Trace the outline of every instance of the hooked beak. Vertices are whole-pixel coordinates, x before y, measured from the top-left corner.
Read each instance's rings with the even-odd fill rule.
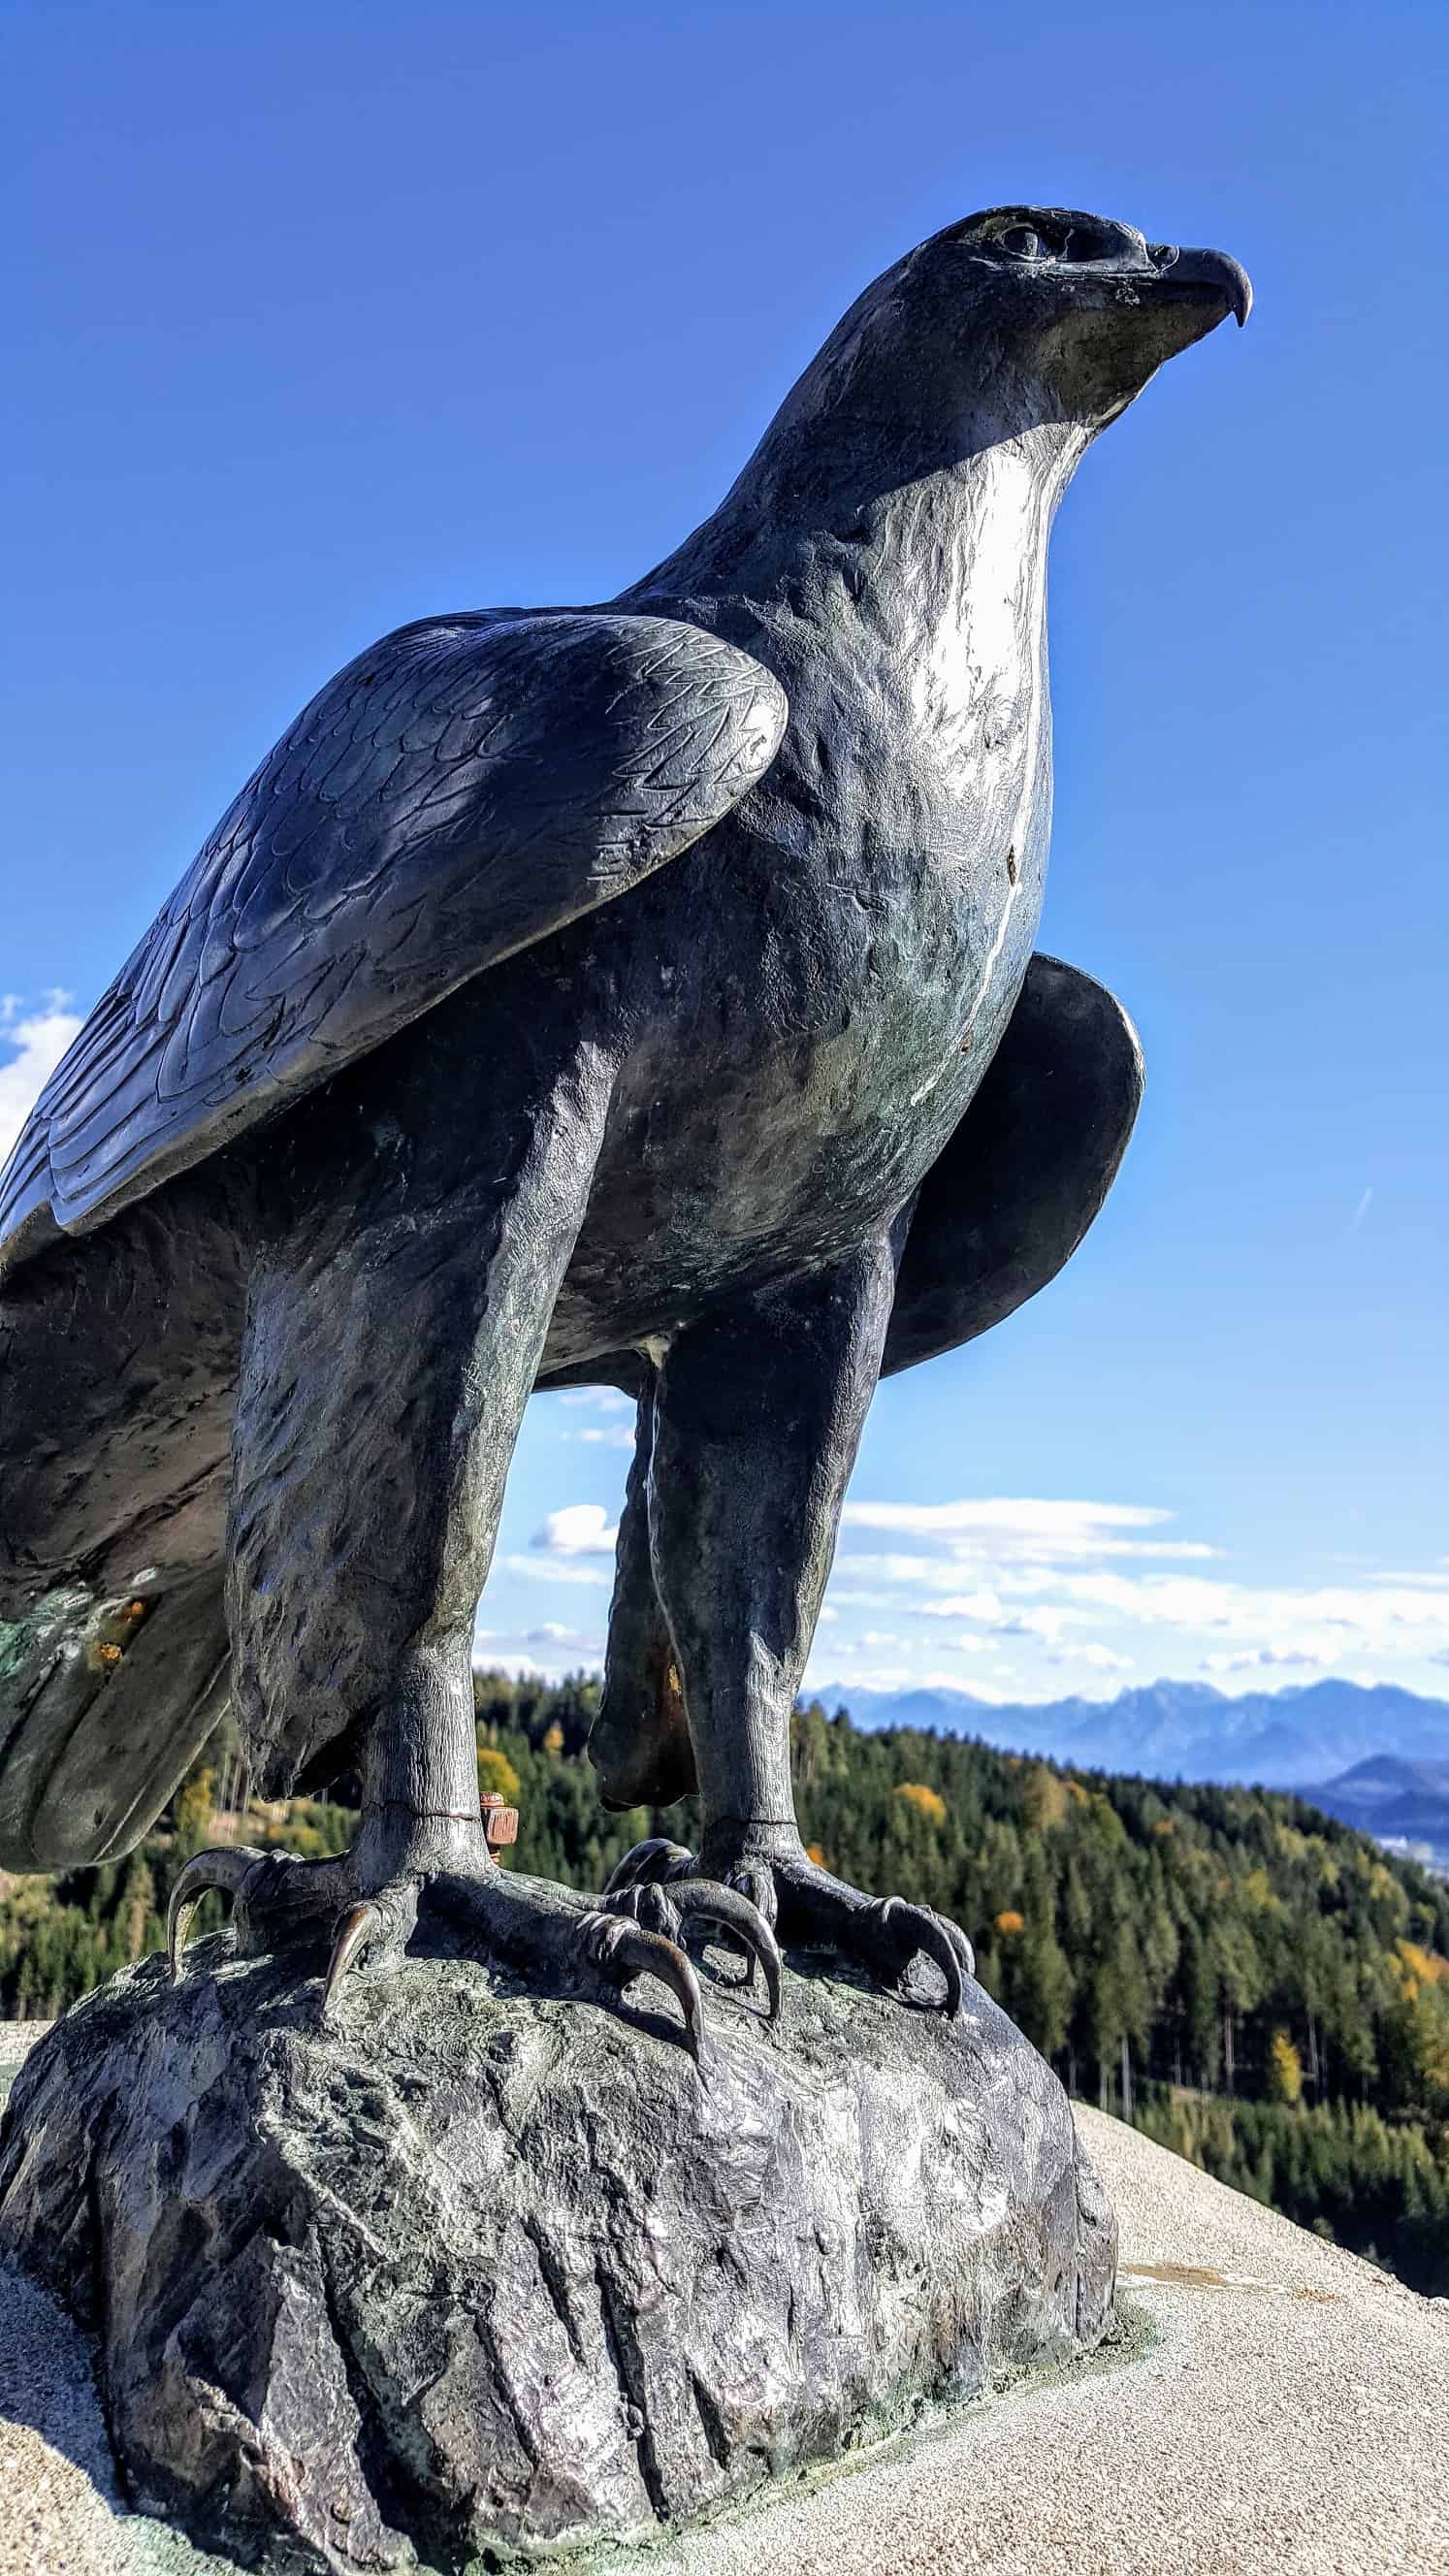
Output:
[[[1252,309],[1253,290],[1245,269],[1227,254],[1212,249],[1175,249],[1154,247],[1152,254],[1164,282],[1171,286],[1206,287],[1220,291],[1241,328]]]

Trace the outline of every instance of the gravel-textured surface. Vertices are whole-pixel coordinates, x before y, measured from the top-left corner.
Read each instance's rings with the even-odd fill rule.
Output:
[[[182,2539],[122,2510],[93,2373],[91,2343],[44,2288],[13,2262],[0,2259],[0,2576],[220,2576],[221,2563],[203,2558]],[[0,2107],[30,2051],[52,2026],[46,2022],[0,2024]]]
[[[947,2427],[730,2528],[719,2527],[654,2561],[655,2576],[904,2576],[998,2576],[1439,2576],[1449,2565],[1449,2303],[1424,2301],[1376,2270],[1216,2182],[1113,2120],[1077,2106],[1077,2121],[1118,2212],[1123,2250],[1119,2292],[1129,2332],[1123,2366],[1099,2362],[959,2413]],[[629,2562],[616,2557],[595,2573],[612,2576]]]
[[[1449,2306],[1422,2301],[1373,2270],[1217,2184],[1110,2120],[1081,2109],[1077,2119],[1122,2221],[1124,2303],[1132,2331],[1112,2358],[965,2408],[938,2431],[894,2446],[671,2549],[611,2552],[592,2562],[591,2576],[1019,2576],[1421,2576],[1449,2576]],[[113,2506],[104,2438],[83,2340],[40,2292],[0,2277],[0,2576],[223,2576],[223,2566]]]

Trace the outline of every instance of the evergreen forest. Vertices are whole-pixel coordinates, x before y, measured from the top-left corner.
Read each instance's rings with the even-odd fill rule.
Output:
[[[814,1855],[843,1877],[882,1895],[896,1891],[953,1915],[976,1944],[978,1975],[1076,2091],[1232,2184],[1383,2265],[1423,2292],[1449,2296],[1449,1887],[1291,1796],[1073,1772],[949,1734],[861,1729],[814,1703],[796,1713],[793,1758],[802,1831]],[[163,1945],[167,1897],[185,1858],[216,1838],[319,1854],[345,1847],[354,1829],[354,1783],[332,1783],[330,1796],[265,1807],[249,1799],[238,1746],[224,1723],[148,1839],[125,1861],[48,1880],[0,1876],[0,2018],[51,2018],[117,1968]],[[480,1785],[520,1808],[519,1841],[505,1860],[516,1869],[595,1889],[631,1843],[654,1831],[692,1840],[692,1805],[607,1815],[584,1752],[598,1686],[583,1676],[557,1685],[481,1673],[475,1680]]]

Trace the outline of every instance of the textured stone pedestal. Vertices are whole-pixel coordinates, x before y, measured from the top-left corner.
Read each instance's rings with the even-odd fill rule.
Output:
[[[0,2247],[21,2254],[98,2335],[108,2428],[135,2498],[242,2553],[269,2540],[287,2563],[345,2569],[506,2561],[679,2523],[905,2422],[929,2401],[970,2394],[996,2373],[1094,2345],[1110,2308],[1116,2230],[1049,2069],[977,1987],[959,2024],[822,1975],[790,1973],[775,2030],[711,1979],[708,2083],[702,2087],[643,1983],[629,2019],[580,2002],[529,1999],[469,1961],[420,1958],[387,1979],[351,1978],[324,2033],[317,2028],[318,1985],[277,1964],[237,1962],[214,1940],[196,1945],[176,1991],[153,1960],[78,2006],[34,2053],[12,2092],[0,2149]]]

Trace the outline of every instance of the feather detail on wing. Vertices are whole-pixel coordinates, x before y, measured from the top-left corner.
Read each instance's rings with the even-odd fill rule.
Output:
[[[0,1180],[0,1262],[22,1258],[58,1228],[86,1231],[379,1044],[468,979],[620,894],[707,832],[769,767],[785,725],[786,701],[774,678],[747,654],[682,621],[601,611],[502,612],[420,622],[381,641],[320,692],[248,782],[45,1086]]]

